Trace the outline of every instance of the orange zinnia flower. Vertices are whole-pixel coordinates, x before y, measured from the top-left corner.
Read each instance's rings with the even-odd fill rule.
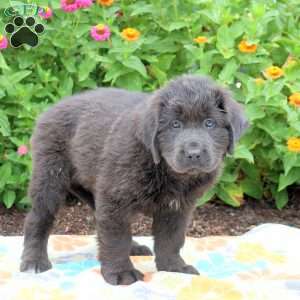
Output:
[[[208,42],[208,38],[204,36],[199,36],[195,38],[194,37],[193,41],[199,44],[202,44]]]
[[[242,40],[239,44],[238,47],[241,52],[246,53],[252,53],[256,52],[257,48],[257,45],[255,44],[249,44],[246,40]]]
[[[113,4],[114,0],[97,0],[97,3],[103,6],[109,7],[110,6]]]
[[[292,152],[300,152],[300,138],[292,137],[293,138],[289,138],[287,142],[288,150]]]
[[[140,36],[140,32],[137,30],[133,28],[127,28],[122,31],[121,35],[123,38],[124,39],[128,41],[134,41],[138,40]]]
[[[289,102],[292,106],[293,105],[297,107],[300,107],[300,92],[296,92],[289,96]]]
[[[264,75],[268,78],[275,79],[279,78],[284,75],[284,74],[283,70],[279,67],[275,66],[270,66],[272,67],[268,67],[264,72]]]

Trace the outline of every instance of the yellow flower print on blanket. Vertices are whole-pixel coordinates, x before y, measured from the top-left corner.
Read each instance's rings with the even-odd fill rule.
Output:
[[[195,299],[208,300],[242,300],[243,298],[242,294],[238,291],[234,285],[229,282],[222,280],[216,280],[197,276],[192,279],[191,284],[181,290],[178,295],[177,300],[191,300]]]
[[[75,300],[75,295],[70,293],[71,292],[64,292],[64,291],[57,288],[51,288],[36,286],[32,286],[34,287],[23,288],[18,291],[18,293],[10,300]]]
[[[254,263],[258,260],[263,260],[272,263],[277,264],[284,263],[286,258],[282,255],[268,250],[262,245],[257,243],[243,242],[239,244],[235,257],[236,260],[242,263]]]

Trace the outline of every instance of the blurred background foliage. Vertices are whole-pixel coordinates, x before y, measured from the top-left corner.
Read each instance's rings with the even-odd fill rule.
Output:
[[[31,170],[30,147],[30,137],[37,115],[64,97],[86,89],[91,89],[101,86],[113,86],[133,90],[153,91],[175,76],[185,73],[202,74],[208,75],[231,89],[237,101],[245,104],[251,126],[236,148],[233,156],[227,158],[223,175],[218,185],[211,190],[199,201],[199,206],[216,196],[229,205],[240,206],[247,195],[255,199],[273,198],[278,209],[284,207],[288,200],[287,187],[300,182],[300,149],[298,137],[300,137],[300,60],[300,9],[299,0],[276,1],[184,0],[163,1],[159,0],[141,1],[130,0],[108,1],[97,0],[90,7],[67,13],[61,7],[60,1],[24,1],[28,4],[33,3],[43,8],[51,7],[53,16],[46,20],[36,15],[37,22],[44,24],[46,30],[40,37],[40,44],[35,49],[25,45],[19,48],[9,47],[0,51],[0,200],[8,208],[15,204],[21,208],[30,204],[26,192]],[[111,37],[105,41],[95,41],[90,35],[91,28],[98,24],[105,24],[111,31]],[[4,12],[7,7],[13,5],[15,1],[0,1],[0,33],[9,39],[4,29],[6,24],[13,20],[13,16],[6,16]],[[127,27],[136,29],[140,34],[135,41],[127,41],[120,33]]]

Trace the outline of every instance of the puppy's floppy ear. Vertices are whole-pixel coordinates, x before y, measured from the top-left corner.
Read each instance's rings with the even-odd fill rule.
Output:
[[[162,103],[160,103],[159,99],[155,96],[148,99],[147,107],[141,116],[140,121],[140,137],[142,141],[146,148],[150,150],[155,164],[159,164],[160,160],[161,160],[157,138],[158,131],[159,125],[159,116]]]
[[[229,132],[229,144],[227,152],[233,154],[234,146],[238,141],[244,132],[249,126],[249,123],[245,114],[243,106],[239,103],[233,100],[229,92],[222,89],[218,89],[215,94],[216,104],[219,109],[228,115],[228,119],[229,123],[227,128]]]

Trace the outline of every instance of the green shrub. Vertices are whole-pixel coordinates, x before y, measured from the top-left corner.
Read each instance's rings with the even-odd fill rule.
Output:
[[[289,151],[287,145],[288,138],[300,136],[299,108],[287,102],[290,95],[300,91],[300,45],[299,41],[300,27],[299,22],[300,8],[298,0],[264,1],[238,1],[180,0],[167,1],[153,0],[147,1],[119,0],[106,7],[94,3],[90,8],[67,13],[60,9],[59,1],[49,1],[55,13],[49,20],[38,19],[46,29],[37,48],[25,46],[16,49],[10,48],[0,51],[0,199],[8,208],[15,204],[22,206],[29,203],[29,199],[25,196],[31,169],[30,152],[24,156],[17,153],[18,146],[28,145],[31,133],[38,114],[63,97],[85,89],[111,85],[132,90],[153,91],[174,76],[184,73],[207,74],[230,88],[238,101],[246,104],[246,111],[252,125],[237,147],[233,156],[227,158],[224,173],[219,184],[198,201],[201,205],[216,195],[226,203],[235,206],[241,205],[245,194],[257,199],[273,197],[278,208],[282,208],[288,200],[286,187],[300,181],[300,164],[299,145],[295,142],[294,151]],[[90,37],[90,29],[99,23],[107,24],[112,32],[109,41],[97,42]],[[124,40],[120,33],[126,27],[136,28],[142,35],[135,41],[129,42]],[[273,80],[265,69],[277,65],[283,73],[279,78]],[[0,26],[3,36],[5,24],[11,21],[11,17],[3,17]],[[9,6],[9,0],[0,3],[1,13]],[[31,1],[42,6],[47,5],[48,1]]]

